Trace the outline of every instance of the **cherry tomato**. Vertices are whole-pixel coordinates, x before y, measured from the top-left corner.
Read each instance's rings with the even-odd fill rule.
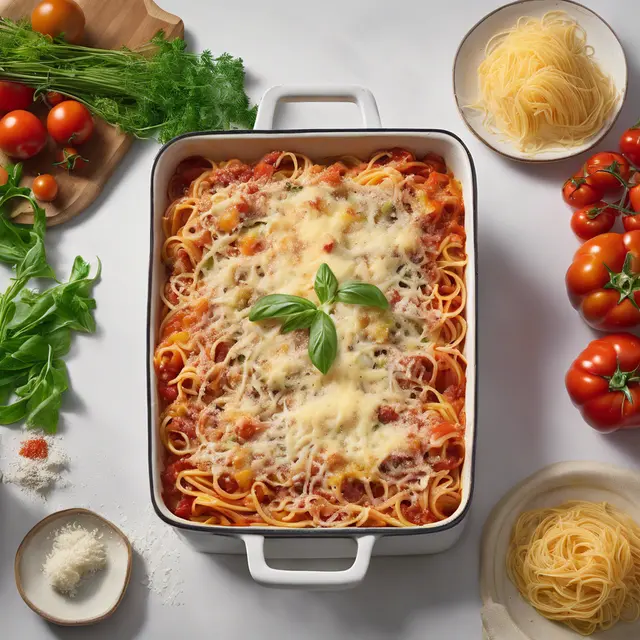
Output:
[[[47,129],[56,142],[63,144],[81,144],[87,141],[91,137],[94,126],[93,120],[89,111],[84,105],[79,102],[71,100],[65,100],[51,109],[47,117]]]
[[[65,148],[58,150],[56,154],[56,161],[53,166],[59,166],[69,171],[82,169],[89,161],[80,155],[76,149],[72,147],[65,147]]]
[[[0,81],[0,111],[4,112],[8,112],[16,110],[23,110],[29,108],[33,101],[34,89],[23,84],[10,81]]]
[[[640,326],[640,231],[631,231],[624,234],[614,233],[605,233],[585,242],[575,253],[573,261],[566,274],[566,285],[571,303],[581,314],[584,320],[595,329],[610,331]]]
[[[640,184],[637,184],[630,189],[628,194],[629,200],[631,207],[635,212],[640,213]]]
[[[592,184],[605,192],[618,190],[623,186],[622,182],[613,174],[617,174],[624,182],[628,181],[630,174],[629,162],[623,156],[618,153],[612,152],[600,152],[588,159],[585,165],[585,173],[591,177]]]
[[[640,122],[637,125],[627,130],[622,134],[619,145],[622,153],[636,166],[640,166]]]
[[[31,15],[31,24],[34,31],[53,37],[62,35],[67,42],[78,45],[82,40],[85,26],[85,16],[79,5],[72,0],[43,0],[34,9]]]
[[[610,334],[592,341],[573,363],[566,375],[565,381],[567,390],[575,406],[579,408],[585,421],[596,430],[606,433],[626,428],[640,428],[640,377],[636,374],[640,363],[640,339],[628,333]]]
[[[51,174],[42,174],[35,178],[32,185],[32,191],[37,199],[44,202],[51,202],[57,197],[58,191],[58,185],[56,180]]]
[[[8,181],[8,174],[6,170],[2,167],[0,167],[0,186],[1,186],[5,185]]]
[[[630,214],[622,216],[623,225],[626,231],[640,230],[640,184],[632,187],[629,191],[629,203],[633,211],[637,212],[637,215]]]
[[[0,121],[0,149],[10,156],[20,159],[27,159],[39,153],[45,145],[47,137],[46,130],[38,118],[31,113],[23,110],[15,110],[4,116]]]
[[[563,187],[563,199],[570,205],[577,208],[585,207],[602,199],[603,194],[603,190],[594,184],[591,176],[584,176],[577,174],[566,181]]]
[[[611,230],[614,224],[618,212],[603,201],[600,201],[577,210],[573,214],[571,220],[571,226],[576,236],[583,240],[588,240]]]
[[[47,105],[51,108],[67,99],[63,94],[55,91],[50,91],[45,94],[45,101]]]

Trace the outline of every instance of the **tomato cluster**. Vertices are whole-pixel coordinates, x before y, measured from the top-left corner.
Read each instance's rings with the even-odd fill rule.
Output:
[[[566,181],[563,187],[563,200],[575,208],[571,221],[572,230],[584,243],[576,252],[566,275],[566,285],[571,303],[590,326],[601,331],[622,331],[640,328],[640,167],[640,123],[624,132],[620,142],[620,152],[601,152],[592,156],[578,173]],[[608,432],[623,428],[640,428],[640,339],[629,333],[615,333],[592,341],[573,363],[566,376],[566,386],[572,400],[588,423],[599,431]],[[623,233],[611,232],[619,215],[622,219]]]
[[[43,101],[50,108],[46,120],[46,127],[36,115],[26,109],[35,103],[34,90],[18,83],[7,81],[0,81],[0,112],[8,112],[0,120],[0,149],[9,156],[17,160],[26,160],[40,153],[47,143],[48,135],[59,145],[79,145],[89,140],[92,135],[94,126],[91,114],[83,104],[74,100],[69,100],[57,92],[50,92],[45,95]],[[37,176],[32,185],[33,194],[40,200],[50,202],[58,195],[58,185],[54,177],[48,174]],[[59,166],[68,170],[80,169],[87,162],[73,146],[64,146],[57,152],[57,161],[53,166]],[[6,184],[6,172],[0,172],[0,184]]]

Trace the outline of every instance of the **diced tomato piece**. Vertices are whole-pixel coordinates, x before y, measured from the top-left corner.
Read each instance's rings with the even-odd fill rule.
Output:
[[[227,342],[221,342],[216,345],[214,353],[214,362],[219,363],[225,360],[232,345],[231,343]]]
[[[342,162],[338,162],[331,165],[324,170],[320,177],[320,181],[332,185],[336,186],[342,182],[342,176],[344,176],[347,171],[347,168]]]
[[[239,486],[236,480],[228,474],[222,474],[218,480],[218,482],[223,491],[227,492],[232,494],[238,491]]]
[[[343,481],[341,489],[343,497],[349,502],[356,503],[360,501],[365,494],[364,484],[360,480],[353,478],[348,478]]]
[[[255,180],[266,179],[270,179],[274,173],[275,169],[272,165],[265,162],[261,160],[255,167],[253,171],[253,177]]]
[[[409,505],[405,503],[402,503],[400,508],[402,513],[406,519],[414,524],[419,525],[427,524],[438,521],[428,509],[424,509],[418,505]]]
[[[335,245],[335,241],[331,240],[323,245],[323,250],[328,253],[332,252]]]
[[[255,437],[256,434],[263,430],[265,425],[257,421],[250,418],[241,418],[238,422],[235,429],[237,435],[241,440],[248,441]]]
[[[176,385],[168,385],[163,382],[158,382],[158,392],[163,398],[169,402],[172,402],[176,400],[178,396],[178,391]]]
[[[398,419],[398,414],[391,406],[385,405],[381,405],[378,409],[378,418],[381,423],[389,423],[394,421]]]
[[[192,496],[185,495],[178,503],[174,511],[175,515],[182,518],[187,519],[191,516],[192,510],[192,505],[196,497]]]

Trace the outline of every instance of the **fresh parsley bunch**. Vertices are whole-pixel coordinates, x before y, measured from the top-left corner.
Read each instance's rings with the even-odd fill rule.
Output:
[[[199,55],[186,51],[186,43],[180,37],[169,41],[161,31],[148,43],[137,49],[106,50],[68,44],[61,38],[53,39],[33,31],[27,21],[14,22],[4,17],[0,21],[0,79],[19,81],[36,88],[37,92],[56,91],[83,103],[98,116],[125,132],[141,138],[155,137],[162,143],[182,133],[215,129],[253,128],[257,109],[251,107],[244,89],[244,68],[242,60],[225,53],[215,59],[208,50]]]
[[[361,305],[387,309],[390,304],[379,288],[373,285],[356,281],[349,281],[340,285],[335,275],[327,264],[323,263],[315,274],[314,289],[320,302],[319,307],[306,298],[284,294],[273,294],[262,297],[251,308],[249,320],[254,322],[274,318],[283,319],[281,330],[284,334],[299,329],[310,329],[308,353],[313,365],[324,374],[328,372],[337,356],[338,338],[335,324],[329,313],[334,303],[341,303]]]
[[[94,278],[90,277],[90,265],[79,256],[75,259],[69,279],[39,293],[25,287],[32,278],[56,279],[53,270],[47,262],[44,243],[46,224],[45,212],[34,199],[30,189],[18,186],[21,178],[21,164],[6,168],[9,175],[8,183],[0,187],[0,260],[14,268],[14,275],[8,288],[0,297],[0,424],[9,424],[25,420],[28,427],[39,427],[50,433],[56,432],[62,395],[68,387],[67,367],[61,357],[69,351],[72,331],[95,332],[95,323],[92,312],[97,305],[90,292],[100,273],[100,266]],[[16,225],[7,219],[7,203],[16,198],[25,199],[32,205],[35,222],[31,228]]]

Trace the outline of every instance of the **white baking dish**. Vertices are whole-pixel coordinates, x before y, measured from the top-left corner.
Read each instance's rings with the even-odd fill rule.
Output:
[[[375,100],[369,91],[360,87],[336,87],[327,89],[274,87],[266,93],[260,106],[255,131],[219,132],[190,134],[174,139],[160,150],[154,163],[151,182],[151,241],[149,282],[147,366],[150,480],[153,505],[160,518],[177,529],[201,551],[213,553],[247,553],[250,572],[254,579],[262,584],[293,587],[326,588],[352,586],[361,581],[366,573],[371,555],[405,555],[438,553],[452,546],[461,534],[468,511],[473,485],[476,397],[476,180],[471,156],[460,139],[445,130],[382,129]],[[178,163],[187,156],[200,155],[216,159],[239,158],[248,162],[254,161],[273,149],[292,149],[317,160],[347,154],[366,157],[376,150],[391,147],[406,148],[419,155],[432,151],[445,157],[447,164],[462,184],[466,210],[467,251],[469,259],[466,279],[468,293],[467,310],[468,329],[465,352],[468,362],[466,400],[466,457],[463,468],[463,496],[459,510],[447,520],[420,527],[322,530],[318,529],[293,530],[270,527],[243,528],[192,524],[174,516],[165,506],[161,494],[162,447],[159,437],[156,383],[152,360],[156,339],[159,292],[164,283],[165,271],[160,259],[162,239],[161,219],[167,206],[167,185]],[[366,129],[358,130],[271,131],[275,108],[281,100],[310,101],[349,101],[359,105]],[[343,571],[290,571],[269,567],[264,558],[336,558],[353,557],[355,551],[354,565]]]

